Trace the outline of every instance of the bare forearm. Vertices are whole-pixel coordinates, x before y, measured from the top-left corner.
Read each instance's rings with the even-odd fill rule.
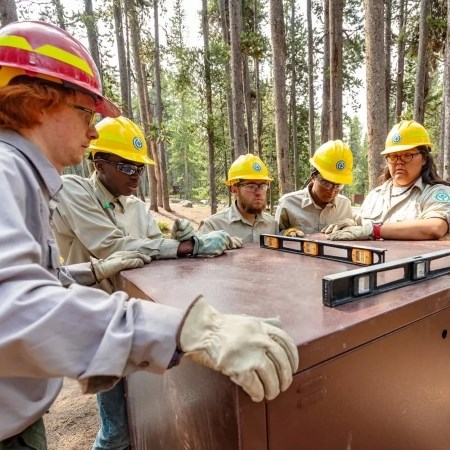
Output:
[[[448,231],[448,224],[444,219],[436,218],[430,219],[422,219],[399,222],[384,223],[381,227],[381,237],[384,239],[399,240],[433,240],[442,238]]]

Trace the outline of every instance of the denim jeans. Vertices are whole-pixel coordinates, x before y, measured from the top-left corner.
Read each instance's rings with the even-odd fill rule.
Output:
[[[111,390],[97,394],[97,402],[99,410],[100,422],[100,428],[97,434],[92,450],[123,450],[129,448],[130,444],[124,387],[124,382],[122,378]]]
[[[20,433],[4,440],[0,442],[0,450],[47,450],[47,446],[44,422],[42,418],[39,419]]]

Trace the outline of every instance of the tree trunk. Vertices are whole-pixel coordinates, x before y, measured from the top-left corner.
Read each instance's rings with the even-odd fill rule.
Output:
[[[322,144],[326,142],[330,139],[330,36],[329,27],[330,29],[329,20],[329,0],[323,0],[324,14],[324,36],[323,71],[322,94],[321,126],[321,142]]]
[[[231,57],[231,75],[232,95],[233,117],[234,141],[234,158],[245,153],[245,138],[244,115],[243,80],[242,72],[243,62],[241,45],[242,19],[241,0],[229,0],[230,29]]]
[[[427,79],[426,76],[428,65],[427,52],[426,50],[428,38],[428,17],[430,6],[429,0],[421,0],[420,24],[419,29],[419,42],[417,67],[414,96],[414,120],[420,123],[424,123],[424,109],[426,97],[425,92]]]
[[[61,2],[60,0],[52,0],[53,5],[54,4],[56,12],[57,18],[57,25],[61,28],[65,30],[66,30],[66,23],[64,11],[64,7]]]
[[[287,118],[286,89],[286,76],[285,72],[286,62],[286,51],[283,4],[278,0],[270,0],[270,24],[271,30],[272,60],[274,83],[275,113],[275,123],[278,173],[279,191],[280,196],[292,190],[292,185],[289,167],[289,134]]]
[[[330,123],[331,139],[342,139],[343,131],[342,111],[343,103],[342,97],[343,83],[343,52],[342,27],[344,0],[330,0],[329,6],[330,22],[330,108],[331,112]]]
[[[365,0],[365,31],[366,53],[366,75],[367,97],[367,117],[368,151],[369,179],[369,187],[371,190],[374,186],[383,166],[383,161],[379,151],[384,148],[387,131],[385,83],[384,32],[384,0]]]
[[[123,18],[121,0],[113,0],[113,11],[115,27],[115,33],[117,45],[117,51],[119,67],[120,83],[122,106],[122,115],[131,119],[133,119],[132,113],[129,82],[131,77],[128,71],[128,66],[123,29]]]
[[[315,110],[314,103],[314,66],[313,57],[314,51],[313,44],[313,28],[311,10],[311,0],[307,0],[307,16],[308,38],[308,84],[309,112],[308,111],[309,118],[309,154],[311,158],[315,151],[315,119],[314,114]]]
[[[254,80],[255,86],[256,124],[256,141],[257,153],[260,158],[262,158],[262,127],[263,123],[261,102],[260,85],[260,66],[259,61],[255,56],[254,61]],[[259,29],[258,14],[258,0],[254,0],[254,32],[258,33]]]
[[[247,131],[247,151],[253,154],[254,152],[254,146],[253,123],[252,110],[251,93],[250,80],[248,62],[248,56],[243,54],[243,72],[245,108],[246,115]]]
[[[300,181],[299,177],[300,173],[299,162],[298,136],[297,131],[297,115],[296,92],[296,65],[297,67],[296,55],[297,49],[295,43],[295,34],[296,30],[295,21],[295,0],[291,0],[291,25],[290,29],[291,35],[291,93],[290,98],[291,120],[292,142],[294,165],[293,176],[294,174],[294,189],[298,190],[300,185]]]
[[[149,181],[150,193],[150,209],[154,211],[158,211],[158,204],[157,199],[158,193],[157,180],[156,176],[158,169],[158,162],[157,153],[155,149],[154,141],[151,136],[151,128],[152,118],[151,111],[149,107],[146,81],[140,55],[141,51],[141,44],[139,32],[140,26],[137,12],[133,0],[125,0],[126,9],[129,17],[131,38],[131,42],[136,79],[138,100],[140,115],[149,153],[151,149],[151,156],[155,162],[155,165],[147,165],[147,172]]]
[[[443,128],[444,132],[443,146],[441,150],[443,155],[442,176],[445,180],[450,181],[450,84],[448,79],[448,75],[450,72],[450,0],[447,0],[447,23],[446,46],[445,57],[444,80],[444,97],[443,102],[444,120],[444,124]]]
[[[154,21],[155,43],[155,89],[156,93],[155,104],[155,110],[159,131],[162,137],[162,127],[163,123],[162,112],[161,75],[160,57],[159,36],[159,28],[158,21],[159,17],[158,6],[158,0],[154,0]],[[165,143],[163,139],[158,139],[158,144],[157,144],[159,160],[159,165],[160,183],[162,198],[162,207],[167,211],[171,211],[169,197],[167,174]]]
[[[10,23],[14,22],[18,20],[17,10],[15,0],[2,0],[0,3],[0,24],[2,27]]]
[[[399,35],[397,49],[398,58],[397,61],[396,88],[395,120],[396,123],[400,122],[403,108],[403,93],[404,71],[405,53],[406,31],[406,27],[405,12],[407,8],[407,0],[400,0],[399,5]]]
[[[229,77],[227,77],[227,104],[228,122],[228,126],[230,142],[230,154],[233,159],[234,153],[234,133],[233,114],[232,91],[231,83]],[[223,40],[227,44],[225,45],[230,45],[229,30],[227,19],[228,16],[227,11],[227,7],[226,0],[219,0],[219,5],[221,24],[221,28]],[[229,74],[231,70],[228,63],[227,68]]]
[[[84,0],[85,8],[85,13],[83,19],[83,21],[86,27],[89,46],[90,52],[93,59],[98,69],[103,86],[103,75],[102,66],[100,58],[97,24],[95,16],[93,11],[92,0]]]
[[[387,129],[390,129],[390,103],[391,81],[391,47],[392,37],[391,22],[392,10],[391,0],[385,0],[385,67],[386,89],[386,115],[387,123],[386,125]]]
[[[207,0],[202,0],[202,25],[204,49],[204,60],[205,82],[205,92],[207,111],[207,131],[208,145],[209,167],[210,200],[211,214],[215,214],[217,211],[217,201],[215,179],[215,159],[214,136],[213,116],[212,95],[211,81],[210,64],[209,35],[209,30],[207,4]]]

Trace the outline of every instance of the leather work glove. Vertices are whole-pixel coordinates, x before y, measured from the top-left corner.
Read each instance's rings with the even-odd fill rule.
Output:
[[[194,245],[193,256],[217,256],[222,254],[226,249],[231,237],[227,232],[220,230],[210,232],[202,236],[193,236],[194,241]]]
[[[177,218],[174,222],[171,232],[171,237],[179,242],[191,239],[196,233],[192,224],[189,220],[185,219],[181,219]]]
[[[343,228],[337,231],[333,232],[327,236],[327,240],[342,240],[346,241],[353,240],[367,240],[372,239],[373,233],[373,223],[366,223],[365,225],[359,226],[351,226]]]
[[[295,227],[291,227],[283,231],[283,235],[285,236],[294,237],[303,237],[305,236],[304,232],[299,229]]]
[[[234,236],[230,236],[227,242],[226,246],[226,250],[236,249],[244,247],[243,246],[243,241],[240,237]]]
[[[329,234],[342,229],[346,227],[357,226],[358,226],[357,222],[354,220],[350,218],[348,218],[329,225],[325,227],[321,230],[322,233]]]
[[[98,282],[112,277],[122,270],[142,267],[151,261],[151,257],[138,251],[117,251],[105,259],[96,260],[92,257],[91,260],[92,270],[95,277]]]
[[[207,304],[201,295],[193,303],[188,310],[178,333],[178,347],[186,356],[198,363],[229,376],[232,381],[243,388],[253,401],[258,402],[264,399],[272,400],[281,392],[286,390],[292,382],[292,375],[298,368],[299,360],[297,348],[292,339],[286,332],[281,329],[281,323],[276,319],[265,320],[249,316],[223,314]],[[280,326],[274,326],[274,322]]]

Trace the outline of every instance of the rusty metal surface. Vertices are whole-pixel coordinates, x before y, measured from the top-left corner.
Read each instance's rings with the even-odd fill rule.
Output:
[[[322,276],[353,269],[355,265],[261,248],[255,244],[250,244],[241,249],[232,251],[217,258],[192,258],[173,260],[155,261],[141,269],[122,272],[122,288],[135,295],[180,308],[186,308],[199,294],[203,294],[208,302],[222,311],[267,317],[280,316],[285,329],[293,336],[301,355],[300,370],[306,369],[450,305],[450,284],[449,275],[418,284],[388,292],[331,309],[322,304]],[[450,247],[450,242],[436,241],[428,242],[378,241],[369,244],[387,249],[386,260],[391,261],[434,251]],[[427,296],[430,300],[417,302]]]

